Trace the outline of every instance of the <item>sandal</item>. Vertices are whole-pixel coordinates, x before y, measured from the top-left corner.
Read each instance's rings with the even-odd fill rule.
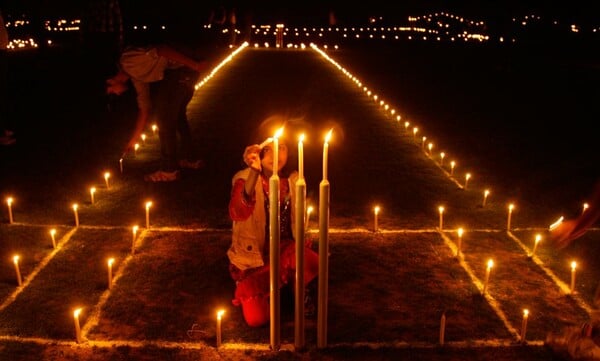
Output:
[[[143,178],[147,181],[154,182],[168,182],[177,180],[179,177],[179,171],[175,170],[176,171],[168,172],[159,170],[153,173],[147,175]]]

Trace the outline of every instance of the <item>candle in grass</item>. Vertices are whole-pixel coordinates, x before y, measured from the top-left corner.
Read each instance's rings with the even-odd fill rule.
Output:
[[[410,123],[409,121],[405,121],[404,125],[405,129],[406,130],[407,130],[410,124]]]
[[[457,251],[456,256],[459,257],[460,257],[462,244],[462,237],[464,232],[463,228],[458,228],[457,233],[458,237],[457,244]]]
[[[533,257],[535,254],[535,252],[539,243],[540,243],[542,237],[541,234],[536,234],[533,249],[530,257]]]
[[[146,142],[146,134],[144,133],[141,134],[142,144],[144,144],[145,146]]]
[[[78,207],[78,204],[76,203],[75,202],[72,206],[72,207],[74,214],[75,222],[75,226],[78,227],[79,225]]]
[[[488,197],[490,193],[490,190],[489,189],[485,189],[483,195],[482,207],[485,207],[487,200]]]
[[[123,158],[121,158],[120,157],[119,162],[120,173],[123,173]]]
[[[515,206],[511,202],[508,207],[507,225],[507,230],[510,231],[511,227],[511,223],[512,213]]]
[[[114,258],[110,258],[107,260],[108,274],[108,288],[110,289],[112,286],[112,277],[113,279],[112,272],[112,268],[115,260]]]
[[[134,146],[134,156],[137,156],[137,152],[140,147],[139,143],[135,143]]]
[[[445,341],[445,333],[446,321],[446,317],[445,312],[444,312],[441,317],[440,321],[439,340],[440,345],[443,345]]]
[[[463,187],[466,191],[468,183],[468,182],[471,177],[471,174],[470,173],[466,173],[465,176],[465,180],[464,187]]]
[[[13,218],[12,207],[13,199],[12,197],[8,197],[6,200],[7,205],[8,209],[9,220],[9,224],[12,224],[13,222]]]
[[[483,290],[482,294],[483,293],[484,294],[487,292],[491,270],[494,265],[494,263],[492,259],[489,259],[487,263],[486,273],[485,278]]]
[[[155,124],[154,123],[151,127],[153,134],[154,135],[156,135],[156,133],[158,129],[157,125]]]
[[[137,236],[137,232],[139,227],[136,225],[135,224],[132,228],[132,254],[135,253],[135,245]]]
[[[146,228],[149,229],[150,227],[150,209],[153,204],[153,202],[152,201],[148,201],[145,203],[145,207],[146,213],[145,211],[146,217]]]
[[[221,309],[217,311],[217,318],[216,337],[216,346],[217,348],[221,346],[222,340],[222,330],[221,332],[222,326],[222,318],[225,312],[225,310]]]
[[[413,140],[417,139],[416,138],[416,134],[417,134],[419,130],[418,127],[413,127]]]
[[[15,255],[13,258],[13,262],[15,267],[17,282],[18,286],[22,286],[22,278],[19,265],[19,259],[20,259],[19,255]]]
[[[443,162],[445,157],[445,152],[441,152],[440,155],[440,166],[443,166]]]
[[[96,191],[96,188],[95,187],[91,187],[89,191],[90,191],[90,194],[91,204],[94,204],[94,195]]]
[[[431,157],[432,153],[433,143],[430,142],[428,145],[429,156],[430,155]]]
[[[56,233],[56,229],[52,228],[54,229],[51,229],[49,233],[50,233],[52,242],[53,248],[56,248],[56,241],[55,237]]]
[[[439,206],[438,208],[439,214],[439,230],[442,231],[443,229],[443,218],[444,208],[443,206]]]
[[[523,342],[523,344],[526,340],[526,335],[527,323],[528,319],[529,311],[528,309],[524,309],[523,312],[523,316],[521,330],[521,342]]]
[[[450,166],[450,174],[452,177],[456,164],[456,163],[453,159],[453,161],[451,161]]]
[[[575,293],[575,288],[576,270],[577,265],[576,261],[572,261],[571,264],[571,276],[570,291],[572,294]]]
[[[104,173],[104,178],[107,190],[109,187],[110,189],[110,184],[109,179],[111,175],[108,171]]]
[[[378,232],[378,215],[380,211],[380,207],[379,206],[375,206],[374,209],[374,232]]]
[[[82,342],[82,338],[80,325],[79,316],[82,311],[82,309],[80,308],[76,308],[73,313],[74,318],[75,332],[76,340],[77,344]]]
[[[582,212],[583,213],[589,208],[589,204],[587,203],[583,203]]]
[[[427,139],[426,135],[425,137],[424,135],[422,138],[422,148],[425,149],[425,143]]]

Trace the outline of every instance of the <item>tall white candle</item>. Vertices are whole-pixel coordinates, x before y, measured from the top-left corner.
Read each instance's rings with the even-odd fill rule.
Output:
[[[75,310],[74,311],[73,315],[74,317],[75,333],[76,337],[76,341],[77,343],[81,343],[82,341],[81,330],[80,325],[79,316],[82,310],[83,309],[79,308]]]
[[[77,205],[76,203],[72,205],[73,213],[74,211],[75,222],[75,226],[78,227],[79,225],[78,207],[78,203]]]
[[[571,278],[570,291],[572,294],[575,293],[575,288],[576,270],[577,265],[576,261],[572,261],[571,264]]]
[[[440,155],[440,166],[443,166],[443,161],[445,157],[445,152],[441,152]]]
[[[270,345],[272,350],[278,351],[281,345],[280,334],[280,289],[279,285],[280,281],[280,215],[279,194],[280,182],[278,174],[279,163],[278,162],[279,138],[283,132],[283,126],[275,134],[273,138],[273,172],[269,180],[269,229],[270,249],[269,253],[270,257]]]
[[[136,225],[135,224],[132,228],[132,244],[131,253],[134,254],[135,252],[135,246],[137,235],[137,231],[139,227]]]
[[[150,209],[153,204],[153,202],[151,201],[147,201],[145,205],[145,207],[146,213],[145,211],[146,217],[146,228],[149,229],[150,227]]]
[[[532,258],[535,254],[535,252],[540,241],[542,236],[540,234],[536,234],[536,235],[532,252],[531,251],[531,256]]]
[[[113,264],[115,260],[114,258],[109,258],[107,262],[108,270],[108,287],[109,289],[112,288],[112,270]]]
[[[442,231],[443,229],[443,218],[444,208],[443,206],[439,206],[438,208],[439,214],[439,230]]]
[[[331,138],[333,129],[332,131],[331,129],[326,136],[325,138],[323,150],[323,180],[328,180],[328,152],[329,142]]]
[[[526,335],[527,323],[529,311],[528,309],[524,309],[523,312],[523,316],[521,330],[521,342],[524,343],[526,342]]]
[[[19,257],[20,256],[16,255],[13,257],[13,261],[15,268],[18,286],[22,286],[22,278],[19,265]]]
[[[51,229],[49,233],[50,233],[52,242],[53,248],[56,248],[56,241],[55,237],[56,233],[56,229]]]
[[[375,206],[374,209],[374,232],[378,232],[378,215],[380,211],[380,207],[379,206]]]
[[[452,177],[456,164],[456,162],[455,161],[451,161],[450,166],[451,166],[450,170],[450,174]]]
[[[487,199],[490,193],[489,189],[488,189],[484,190],[482,205],[482,207],[485,207]]]
[[[13,199],[12,197],[8,197],[6,200],[8,208],[9,222],[9,224],[12,224],[13,222],[13,218],[12,207]]]
[[[468,182],[471,177],[471,174],[470,173],[466,173],[465,178],[464,188],[466,191],[468,183]]]
[[[299,177],[300,179],[304,179],[304,157],[303,142],[305,137],[302,133],[299,138],[298,145],[298,152],[299,172]]]
[[[94,204],[94,195],[96,191],[96,188],[95,187],[91,187],[90,190],[90,194],[91,204]]]
[[[294,225],[295,253],[296,268],[295,273],[295,314],[294,333],[295,337],[294,345],[297,350],[302,350],[305,345],[304,305],[305,285],[304,274],[305,266],[305,250],[306,214],[306,183],[304,177],[300,176],[297,180],[295,186],[296,201],[294,207],[294,213],[295,221]],[[301,150],[302,140],[299,141],[299,155]]]
[[[332,134],[331,129],[325,139],[323,153],[323,178],[320,184],[319,203],[319,263],[318,286],[317,343],[317,348],[324,348],[327,344],[327,330],[328,296],[328,271],[329,265],[328,261],[329,249],[329,241],[328,237],[329,227],[329,212],[330,190],[330,184],[327,178],[327,157],[328,143]]]

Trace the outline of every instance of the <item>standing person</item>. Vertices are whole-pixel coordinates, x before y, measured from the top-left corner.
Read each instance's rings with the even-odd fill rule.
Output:
[[[114,77],[107,79],[107,94],[122,95],[127,89],[127,83],[130,79],[135,89],[138,109],[136,124],[131,138],[124,150],[123,158],[139,140],[142,132],[146,126],[150,117],[155,116],[158,123],[161,148],[161,166],[159,170],[145,176],[145,181],[158,182],[176,181],[179,177],[179,168],[199,169],[203,166],[203,162],[194,158],[192,151],[192,140],[190,128],[187,117],[187,106],[193,95],[195,85],[199,77],[199,73],[207,68],[207,61],[199,61],[165,44],[145,46],[129,47],[124,50],[120,57],[119,64],[120,70]],[[180,136],[184,158],[178,160],[177,151],[177,132]]]
[[[273,173],[273,142],[262,148],[256,144],[246,147],[243,158],[247,167],[233,175],[229,213],[233,223],[232,243],[227,253],[230,262],[229,271],[236,285],[234,304],[242,307],[243,316],[249,326],[256,327],[266,324],[270,318],[269,298],[270,292],[269,237],[269,179]],[[292,171],[288,159],[289,151],[284,136],[279,143],[278,164],[280,180],[280,211],[281,229],[280,234],[281,286],[294,283],[295,277],[295,241],[304,242],[304,240],[294,240],[293,233],[295,194],[295,184],[299,173]],[[305,251],[305,268],[304,273],[305,285],[309,284],[318,275],[318,255],[306,244]],[[314,299],[311,294],[315,290],[314,282],[307,289],[305,301],[307,312],[314,312]]]
[[[0,145],[10,145],[15,144],[16,140],[14,137],[14,133],[9,127],[9,121],[8,119],[10,115],[8,109],[9,102],[8,99],[8,65],[7,50],[9,42],[8,33],[1,9],[0,10]]]

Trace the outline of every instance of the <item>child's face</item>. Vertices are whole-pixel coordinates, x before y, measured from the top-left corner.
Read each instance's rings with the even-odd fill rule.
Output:
[[[263,156],[261,160],[261,164],[263,169],[266,173],[273,174],[273,167],[274,153],[273,151],[274,143],[271,143],[263,148]],[[286,144],[280,142],[279,146],[278,155],[278,171],[282,169],[285,165],[287,161],[288,157],[288,149]]]

